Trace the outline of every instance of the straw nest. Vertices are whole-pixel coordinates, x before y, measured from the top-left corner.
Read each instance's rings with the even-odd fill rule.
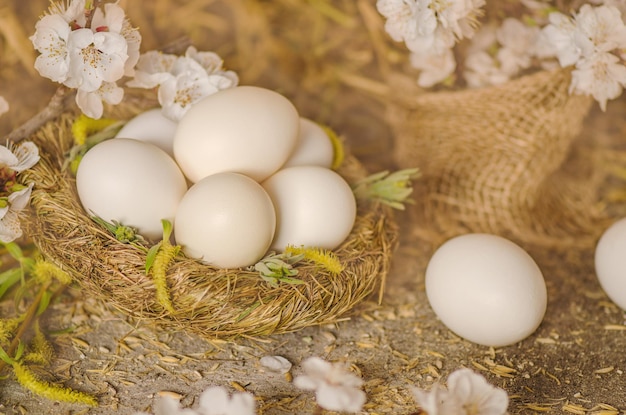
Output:
[[[396,226],[387,206],[371,201],[359,201],[357,218],[351,234],[335,252],[345,269],[338,275],[333,275],[312,263],[301,261],[294,265],[298,272],[297,276],[304,284],[279,284],[275,288],[263,280],[258,272],[245,269],[218,269],[180,255],[170,262],[167,273],[167,280],[174,312],[168,312],[157,302],[152,278],[145,273],[146,253],[136,247],[118,241],[105,229],[93,221],[82,208],[76,192],[74,179],[63,168],[64,158],[72,144],[71,124],[76,115],[67,112],[53,122],[46,124],[30,139],[40,147],[42,159],[33,169],[24,175],[24,180],[35,183],[28,221],[29,233],[44,256],[68,272],[79,284],[85,295],[99,299],[134,318],[152,321],[162,328],[187,331],[209,339],[230,339],[241,336],[253,337],[293,331],[312,325],[335,322],[378,287],[381,294],[397,234]],[[365,177],[364,167],[352,156],[348,154],[338,172],[350,183]],[[138,106],[121,105],[122,117],[128,118],[139,111]]]

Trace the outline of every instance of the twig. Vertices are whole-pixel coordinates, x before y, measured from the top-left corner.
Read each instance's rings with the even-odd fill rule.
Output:
[[[12,131],[7,137],[7,141],[15,143],[29,137],[39,129],[43,125],[49,121],[61,115],[65,108],[65,98],[75,92],[62,85],[57,90],[46,107],[19,127]]]

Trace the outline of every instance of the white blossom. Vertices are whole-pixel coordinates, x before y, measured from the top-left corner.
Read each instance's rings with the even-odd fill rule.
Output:
[[[7,174],[3,171],[7,168],[13,172],[18,173],[33,167],[40,159],[38,147],[33,142],[23,142],[17,146],[13,147],[0,146],[0,168],[3,172],[3,177]]]
[[[104,5],[104,10],[100,9],[95,9],[92,26],[97,31],[103,29],[107,31],[121,35],[125,40],[127,47],[127,58],[124,64],[124,76],[133,76],[135,67],[140,56],[140,50],[141,36],[138,30],[132,27],[125,15],[123,8],[115,3],[108,3]]]
[[[509,399],[505,391],[488,383],[485,378],[469,369],[463,368],[451,373],[447,380],[447,390],[436,384],[429,393],[415,388],[413,393],[419,406],[430,415],[502,415],[507,414]]]
[[[378,0],[376,4],[377,10],[386,18],[385,29],[394,41],[409,41],[421,36],[433,33],[436,27],[437,23],[432,12],[423,1],[416,0]]]
[[[76,102],[78,106],[85,115],[91,118],[98,119],[102,117],[104,109],[103,102],[114,105],[118,104],[123,100],[124,90],[114,82],[103,82],[99,89],[95,91],[88,92],[82,89],[78,89],[76,97]]]
[[[465,61],[465,69],[463,73],[464,78],[469,88],[476,88],[494,85],[499,85],[508,81],[510,77],[507,73],[503,71],[494,57],[483,51],[478,51],[468,56]]]
[[[599,103],[602,109],[605,110],[607,100],[616,98],[621,94],[626,83],[626,68],[620,57],[614,53],[622,53],[626,46],[626,28],[618,8],[606,5],[594,7],[588,4],[584,4],[577,13],[570,18],[559,13],[551,13],[550,18],[550,25],[543,29],[542,35],[553,47],[562,67],[575,65],[570,86],[570,93],[589,95],[593,96]]]
[[[78,88],[87,92],[92,92],[97,90],[101,87],[103,82],[117,82],[124,74],[124,67],[127,57],[127,44],[124,38],[119,34],[111,32],[94,32],[90,29],[78,29],[71,32],[68,43],[71,64],[65,85],[71,88]]]
[[[31,184],[19,190],[12,192],[5,198],[0,198],[0,202],[4,205],[0,209],[0,241],[7,243],[12,241],[22,236],[22,232],[20,224],[19,214],[28,204],[32,190],[33,185]]]
[[[576,65],[576,69],[572,73],[572,82],[570,86],[570,93],[590,95],[598,102],[602,110],[606,111],[606,104],[607,100],[614,99],[620,96],[626,84],[626,67],[622,61],[616,56],[610,53],[596,53],[592,58],[582,60]]]
[[[413,395],[420,408],[429,415],[458,415],[465,414],[459,402],[455,399],[450,397],[450,393],[439,384],[435,384],[429,392],[415,388],[412,389]]]
[[[41,75],[70,88],[77,89],[76,103],[87,116],[98,118],[102,117],[102,101],[114,104],[120,102],[124,91],[115,84],[124,76],[132,76],[139,57],[141,37],[137,29],[132,27],[126,17],[123,9],[116,3],[107,3],[93,11],[91,22],[87,25],[86,0],[54,1],[49,9],[49,13],[43,16],[36,25],[36,31],[30,39],[36,49],[40,54],[35,61],[35,67]]]
[[[447,79],[453,74],[456,67],[456,63],[452,49],[445,49],[442,53],[434,54],[423,54],[412,52],[410,56],[410,62],[415,68],[420,69],[420,74],[418,78],[418,85],[425,88],[433,86]]]
[[[36,59],[34,67],[42,76],[48,78],[55,82],[63,83],[67,78],[70,65],[70,57],[68,47],[68,42],[71,32],[71,28],[62,16],[54,14],[45,16],[36,23],[36,32],[30,39],[36,49],[40,54]]]
[[[295,378],[293,382],[296,387],[302,389],[315,391],[317,404],[321,407],[328,410],[335,411],[356,412],[360,411],[366,400],[366,395],[360,388],[363,382],[362,379],[350,372],[342,364],[332,364],[318,357],[309,357],[302,364],[305,374]]]
[[[502,71],[511,76],[517,75],[521,70],[529,68],[531,66],[540,29],[537,27],[527,26],[519,20],[512,18],[506,18],[496,32],[496,38],[501,46],[496,55],[501,67]]]
[[[24,142],[17,146],[0,146],[0,241],[7,243],[12,241],[22,236],[22,231],[20,227],[19,212],[25,208],[29,201],[33,186],[32,183],[27,186],[19,184],[16,180],[17,174],[34,166],[40,159],[38,147],[32,142]]]
[[[245,392],[241,392],[233,393],[231,397],[223,387],[210,387],[202,393],[199,399],[199,407],[197,411],[198,415],[255,415],[255,401],[252,394]]]
[[[158,98],[164,115],[175,121],[179,121],[192,105],[201,99],[218,91],[236,86],[238,82],[238,76],[232,71],[227,71],[222,68],[223,62],[219,56],[212,52],[198,52],[196,48],[190,46],[183,57],[154,51],[148,52],[140,56],[135,74],[134,79],[128,82],[129,87],[153,88],[158,86]]]
[[[385,29],[392,39],[404,42],[411,53],[411,64],[424,72],[417,82],[422,86],[430,86],[443,81],[454,71],[456,63],[451,51],[458,40],[472,37],[477,26],[477,20],[481,13],[485,0],[378,0],[376,4],[378,11],[386,18]]]
[[[8,103],[4,97],[0,96],[0,115],[4,114],[4,113],[8,112],[9,108],[9,104]]]

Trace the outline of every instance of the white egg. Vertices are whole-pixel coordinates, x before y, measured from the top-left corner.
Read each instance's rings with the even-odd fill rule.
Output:
[[[276,224],[276,213],[270,198],[260,184],[248,177],[239,173],[223,172],[209,176],[199,181],[190,188],[183,198],[179,206],[174,225],[175,241],[182,246],[185,254],[221,268],[237,268],[253,265],[266,254],[273,238]]]
[[[534,332],[540,324],[545,314],[547,303],[547,291],[543,276],[538,266],[528,253],[514,243],[504,238],[488,234],[467,234],[450,239],[437,249],[427,266],[425,280],[427,297],[435,313],[447,327],[458,335],[472,342],[483,345],[498,347],[512,344],[522,340]]]
[[[176,160],[189,180],[196,182],[209,175],[221,172],[236,172],[244,174],[260,182],[278,170],[286,161],[296,145],[299,127],[299,116],[295,107],[288,99],[274,91],[258,87],[248,86],[241,86],[222,90],[199,101],[180,120],[174,140],[174,152]]]
[[[162,150],[151,144],[132,139],[116,138],[99,143],[87,152],[80,162],[76,177],[76,184],[79,198],[85,210],[91,215],[96,215],[107,221],[115,220],[125,225],[138,228],[141,235],[150,239],[157,240],[162,237],[162,219],[173,221],[179,203],[187,189],[186,180],[173,159]]]
[[[277,219],[277,229],[271,248],[278,251],[282,251],[289,245],[322,248],[331,250],[339,246],[349,234],[354,224],[356,216],[356,201],[350,186],[340,175],[333,171],[319,166],[295,166],[282,169],[262,183],[272,200],[276,209]]]
[[[626,311],[626,217],[612,224],[602,235],[597,244],[595,252],[595,268],[597,277],[601,286],[610,299],[621,308]]]
[[[313,121],[306,118],[301,117],[298,141],[295,149],[283,167],[288,167],[302,165],[315,165],[327,168],[332,166],[334,151],[332,143],[327,134],[321,126]]]
[[[177,123],[164,116],[160,108],[156,108],[141,113],[130,120],[124,125],[116,135],[116,138],[127,138],[141,140],[155,145],[163,150],[173,158],[173,142],[177,127]]]

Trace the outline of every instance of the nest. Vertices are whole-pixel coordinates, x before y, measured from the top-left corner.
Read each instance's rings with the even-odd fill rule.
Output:
[[[146,253],[134,246],[120,242],[88,216],[78,200],[74,179],[63,167],[66,155],[73,144],[71,125],[77,114],[65,113],[53,122],[46,124],[30,139],[39,146],[42,158],[32,170],[24,173],[24,181],[35,183],[29,216],[25,221],[29,233],[44,257],[68,272],[79,284],[85,296],[96,298],[137,320],[154,322],[161,328],[179,330],[199,335],[207,339],[231,339],[242,336],[255,337],[294,331],[310,326],[335,322],[378,288],[382,292],[397,234],[397,229],[388,207],[373,201],[359,199],[356,222],[349,237],[334,252],[345,269],[336,276],[312,263],[301,261],[294,265],[298,272],[297,276],[304,284],[279,284],[275,288],[262,279],[257,271],[246,269],[219,269],[179,254],[169,265],[167,279],[174,312],[166,311],[157,301],[153,279],[145,273]],[[352,155],[348,154],[338,172],[351,183],[367,175],[364,168]],[[123,104],[116,109],[124,120],[150,106]]]

